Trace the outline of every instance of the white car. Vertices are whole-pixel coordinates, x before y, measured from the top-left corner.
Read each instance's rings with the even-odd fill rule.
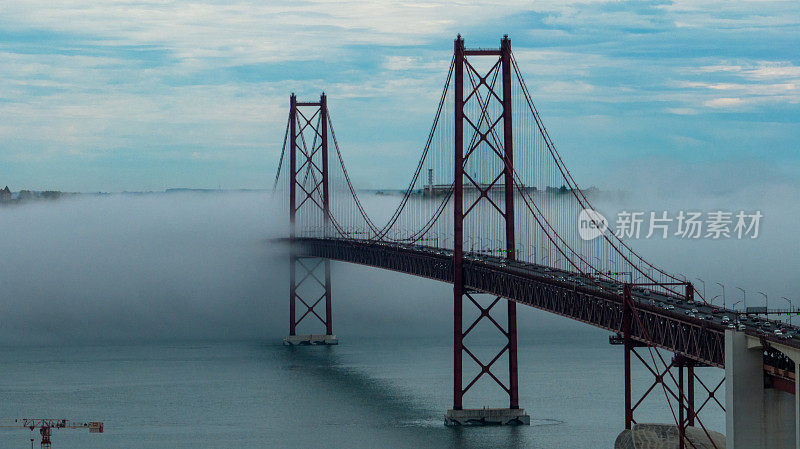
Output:
[[[723,316],[722,318],[722,322],[724,323],[728,323],[730,320],[731,319],[727,316]]]
[[[746,326],[743,324],[739,324],[737,328],[739,331],[743,331],[746,330]]]

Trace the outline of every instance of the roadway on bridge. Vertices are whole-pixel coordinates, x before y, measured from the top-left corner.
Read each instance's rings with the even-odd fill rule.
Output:
[[[727,329],[734,329],[761,338],[794,347],[800,348],[800,328],[779,321],[762,318],[696,301],[689,302],[683,297],[642,287],[633,287],[631,293],[636,303],[660,310],[660,314],[679,321],[701,326],[722,333]],[[465,260],[503,269],[527,277],[534,277],[555,283],[566,283],[576,290],[588,291],[598,294],[613,294],[621,296],[624,283],[607,279],[589,278],[586,274],[578,273],[533,263],[513,260],[475,252],[464,252]],[[412,244],[377,242],[361,240],[333,238],[317,239],[311,238],[298,241],[335,241],[343,244],[376,245],[390,249],[397,249],[427,254],[438,259],[453,259],[453,250]]]

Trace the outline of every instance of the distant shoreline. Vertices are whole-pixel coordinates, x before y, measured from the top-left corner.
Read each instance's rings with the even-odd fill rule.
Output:
[[[0,206],[43,201],[52,201],[65,198],[88,197],[97,197],[117,195],[142,196],[151,195],[189,194],[247,193],[270,193],[272,189],[262,188],[220,189],[179,187],[173,187],[162,190],[154,190],[106,192],[102,191],[92,192],[68,192],[53,190],[22,190],[18,191],[0,190]],[[359,189],[358,193],[380,196],[404,196],[406,189]],[[530,188],[530,194],[558,195],[571,192],[568,189],[564,191],[554,187],[538,190],[534,188]],[[603,195],[614,195],[618,196],[624,192],[611,190],[605,191],[593,187],[583,190],[584,194],[592,196]],[[417,189],[412,192],[412,196],[429,196],[436,197],[441,192],[428,192],[423,189]]]

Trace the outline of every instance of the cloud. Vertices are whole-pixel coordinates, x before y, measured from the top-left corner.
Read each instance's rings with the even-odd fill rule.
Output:
[[[775,63],[768,63],[762,64],[748,72],[746,75],[751,77],[758,78],[766,77],[767,78],[787,78],[800,79],[800,66],[795,66],[787,62],[779,62]]]
[[[789,27],[799,25],[800,19],[796,13],[796,5],[792,0],[774,1],[763,1],[759,0],[738,2],[734,3],[717,0],[672,0],[674,1],[657,6],[674,17],[676,26],[680,28],[757,30],[762,29],[770,30],[779,27]]]
[[[666,111],[672,114],[681,115],[695,115],[699,113],[699,111],[695,109],[689,108],[667,108]]]
[[[588,83],[579,81],[573,82],[568,82],[556,81],[544,85],[540,87],[540,92],[550,95],[584,95],[594,91],[597,87]]]
[[[700,73],[715,73],[720,72],[734,74],[748,79],[757,80],[769,79],[774,80],[796,80],[800,79],[800,66],[794,65],[788,61],[757,61],[749,65],[717,65],[700,67],[696,71]]]
[[[693,81],[685,81],[678,84],[683,87],[714,95],[710,92],[723,92],[727,97],[702,99],[702,104],[709,107],[716,108],[747,105],[752,106],[763,106],[769,104],[800,104],[800,67],[792,65],[786,62],[757,62],[746,65],[739,64],[733,65],[727,64],[698,67],[693,72],[702,76],[709,74],[726,76],[730,80],[723,82]]]
[[[549,25],[554,26],[579,27],[583,28],[587,27],[595,29],[599,26],[614,29],[622,29],[639,32],[649,32],[672,27],[667,19],[661,14],[652,14],[647,11],[637,10],[633,7],[629,10],[605,11],[598,7],[594,8],[583,5],[570,7],[556,15],[552,15],[546,18],[544,22]]]
[[[704,105],[715,108],[728,108],[740,106],[745,102],[740,98],[717,98],[712,100],[708,100],[703,103]]]
[[[57,187],[73,190],[120,189],[108,179],[124,180],[124,189],[153,184],[157,174],[132,167],[132,160],[150,168],[168,159],[208,163],[198,185],[217,185],[216,173],[238,183],[242,174],[227,173],[214,161],[263,158],[259,170],[275,164],[282,140],[289,91],[308,98],[327,91],[340,139],[356,152],[376,146],[376,137],[389,152],[375,154],[375,165],[396,159],[413,160],[426,136],[451,56],[452,38],[461,31],[470,46],[496,45],[501,34],[510,33],[518,62],[546,118],[576,122],[585,116],[618,116],[617,125],[634,133],[643,116],[718,114],[727,98],[740,98],[736,113],[782,114],[784,122],[797,114],[798,61],[778,43],[792,41],[797,32],[789,2],[744,3],[722,8],[715,2],[682,2],[648,5],[629,2],[516,1],[442,2],[402,1],[359,2],[147,1],[52,1],[36,0],[4,4],[0,37],[0,134],[7,144],[0,148],[0,160],[9,168],[0,175],[18,185],[68,182]],[[127,172],[104,178],[80,167],[83,162],[100,159]],[[77,171],[68,179],[51,177],[47,166],[68,161]],[[248,180],[264,177],[253,168],[245,170]],[[769,22],[786,25],[765,31],[758,27]]]

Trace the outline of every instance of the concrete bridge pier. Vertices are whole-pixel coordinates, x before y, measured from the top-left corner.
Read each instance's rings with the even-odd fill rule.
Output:
[[[726,435],[727,449],[800,449],[800,395],[765,387],[764,360],[764,347],[760,339],[735,330],[727,330],[725,334],[726,408]],[[779,350],[795,362],[795,373],[799,373],[800,351],[783,345],[770,343],[771,348]],[[797,382],[800,377],[796,375],[794,389],[798,390]]]
[[[284,338],[283,343],[287,346],[323,345],[338,345],[338,338],[334,335],[318,334],[306,334],[302,335],[290,335]]]

